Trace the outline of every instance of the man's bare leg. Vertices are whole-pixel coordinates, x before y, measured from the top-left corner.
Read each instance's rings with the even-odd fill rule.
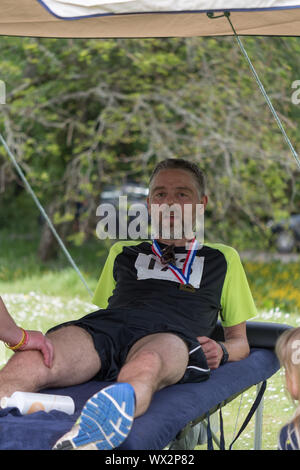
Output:
[[[139,416],[144,413],[150,405],[153,394],[157,391],[165,387],[176,383],[181,379],[185,372],[188,362],[188,349],[183,340],[174,334],[168,333],[158,333],[143,338],[133,345],[128,355],[126,363],[121,370],[118,377],[118,382],[123,382],[131,384],[134,388],[136,400],[135,417]]]
[[[81,414],[81,420],[79,424],[74,426],[71,431],[61,437],[54,447],[58,450],[70,450],[76,448],[81,449],[108,450],[119,446],[129,434],[134,418],[144,413],[150,405],[153,394],[162,388],[177,382],[182,378],[188,363],[188,349],[183,340],[174,334],[166,333],[160,333],[147,336],[136,342],[129,352],[126,362],[121,370],[117,379],[118,383],[104,388],[89,399]]]
[[[3,396],[10,396],[15,390],[22,391],[35,392],[48,387],[57,387],[68,386],[82,383],[92,378],[99,370],[101,366],[100,358],[94,347],[93,341],[91,337],[84,329],[74,326],[66,326],[52,332],[48,335],[54,346],[54,362],[51,369],[45,366],[42,355],[39,351],[24,351],[16,352],[0,372],[0,398]]]

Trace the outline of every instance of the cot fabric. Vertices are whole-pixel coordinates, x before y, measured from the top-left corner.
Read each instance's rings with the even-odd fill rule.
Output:
[[[250,355],[242,361],[225,364],[212,372],[209,380],[198,384],[179,384],[168,387],[156,393],[148,410],[143,416],[135,419],[132,430],[129,436],[119,448],[125,450],[156,450],[163,449],[178,433],[188,423],[203,415],[223,401],[251,386],[269,378],[280,368],[275,354],[271,350],[261,349],[252,349]],[[69,430],[76,421],[87,399],[109,383],[91,381],[84,384],[72,387],[48,390],[43,392],[72,396],[76,406],[74,415],[70,416],[61,412],[53,411],[49,413],[41,412],[23,416],[15,409],[11,408],[0,410],[0,450],[50,450],[58,438]]]

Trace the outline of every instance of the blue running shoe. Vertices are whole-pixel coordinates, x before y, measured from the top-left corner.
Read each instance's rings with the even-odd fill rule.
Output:
[[[135,395],[133,387],[127,383],[117,383],[103,389],[90,398],[85,405],[82,411],[79,424],[75,425],[70,432],[61,437],[52,449],[57,450],[71,450],[75,449],[82,450],[111,450],[119,446],[127,437],[132,427],[135,408]]]

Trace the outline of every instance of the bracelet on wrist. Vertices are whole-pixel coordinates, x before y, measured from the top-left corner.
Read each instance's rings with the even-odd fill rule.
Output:
[[[15,351],[19,349],[23,346],[25,346],[28,342],[29,336],[28,338],[28,333],[22,327],[21,329],[23,333],[22,338],[19,343],[13,346],[12,346],[9,344],[5,343],[5,346],[10,349],[14,351]]]

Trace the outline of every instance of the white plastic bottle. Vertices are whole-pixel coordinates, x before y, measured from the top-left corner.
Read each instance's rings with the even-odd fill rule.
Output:
[[[0,402],[1,408],[12,407],[18,408],[21,414],[30,414],[39,411],[43,411],[48,412],[52,410],[56,410],[64,412],[70,415],[74,413],[75,409],[75,405],[73,400],[70,396],[52,395],[44,394],[40,393],[36,393],[22,392],[16,391],[9,397],[3,397]]]

